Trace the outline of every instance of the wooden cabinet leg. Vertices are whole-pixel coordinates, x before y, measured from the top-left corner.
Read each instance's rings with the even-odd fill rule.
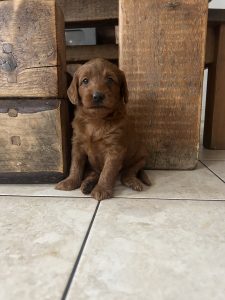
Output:
[[[217,36],[217,41],[215,51],[215,58],[213,63],[209,65],[208,74],[208,83],[207,89],[206,108],[205,119],[204,134],[203,143],[206,148],[213,149],[225,149],[225,24],[221,24],[218,29]]]

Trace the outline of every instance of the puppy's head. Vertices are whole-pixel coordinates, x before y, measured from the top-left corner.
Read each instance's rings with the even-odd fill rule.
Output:
[[[128,101],[128,94],[127,85],[124,73],[115,65],[103,59],[93,59],[78,68],[74,75],[73,80],[67,92],[70,100],[74,105],[82,106],[83,110],[87,113],[92,114],[96,114],[100,113],[104,115],[105,114],[110,113],[118,109],[121,105],[125,105]]]

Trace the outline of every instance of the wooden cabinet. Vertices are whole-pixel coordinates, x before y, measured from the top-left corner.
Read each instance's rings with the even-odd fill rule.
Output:
[[[0,97],[35,97],[39,98],[46,97],[61,98],[65,97],[65,61],[64,28],[64,19],[62,14],[56,5],[54,0],[27,1],[0,1],[0,62]]]
[[[53,0],[34,0],[16,1],[0,1],[0,105],[0,183],[27,182],[41,183],[46,182],[56,182],[66,175],[68,161],[67,155],[68,149],[68,117],[66,93],[65,58],[64,29],[64,21],[63,16]]]

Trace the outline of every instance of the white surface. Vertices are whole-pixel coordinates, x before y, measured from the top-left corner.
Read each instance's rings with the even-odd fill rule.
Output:
[[[210,8],[216,8],[225,9],[225,1],[223,0],[212,0],[212,1],[209,5]]]

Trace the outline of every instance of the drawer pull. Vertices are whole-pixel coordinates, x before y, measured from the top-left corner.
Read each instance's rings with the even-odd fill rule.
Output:
[[[13,136],[12,135],[11,140],[12,145],[15,145],[20,146],[21,145],[21,141],[20,136]]]

